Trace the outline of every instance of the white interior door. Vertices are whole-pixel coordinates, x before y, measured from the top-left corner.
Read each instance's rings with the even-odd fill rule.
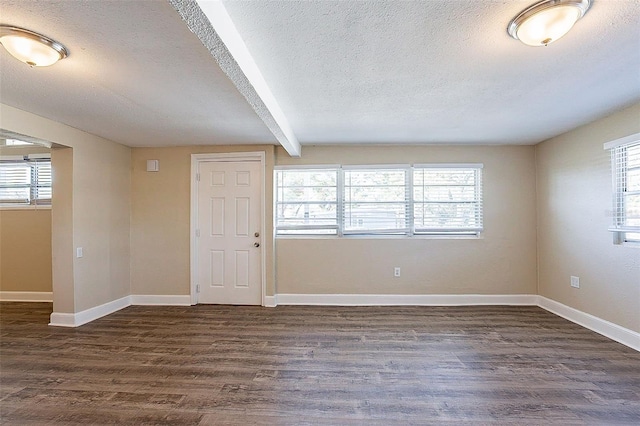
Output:
[[[261,227],[262,221],[261,190],[261,163],[254,161],[225,162],[221,161],[201,161],[198,166],[197,217],[196,233],[197,243],[197,286],[199,290],[198,303],[260,305],[262,301],[262,266]]]

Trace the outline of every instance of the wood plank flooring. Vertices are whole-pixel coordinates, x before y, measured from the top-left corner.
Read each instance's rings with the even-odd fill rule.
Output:
[[[200,305],[192,307],[131,307],[76,329],[48,327],[51,303],[0,303],[0,423],[5,424],[84,424],[279,425],[540,424],[640,425],[640,353],[535,307],[284,307],[273,308]]]

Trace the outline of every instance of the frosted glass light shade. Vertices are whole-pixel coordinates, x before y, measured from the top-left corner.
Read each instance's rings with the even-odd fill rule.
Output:
[[[4,26],[0,26],[0,42],[9,53],[17,59],[31,66],[39,66],[37,67],[49,66],[68,55],[66,48],[59,43],[45,36],[21,28]]]
[[[508,27],[508,33],[514,38],[518,39],[524,43],[531,46],[545,46],[557,40],[569,32],[574,25],[586,12],[590,6],[591,0],[545,0],[530,7],[522,12],[511,21]]]

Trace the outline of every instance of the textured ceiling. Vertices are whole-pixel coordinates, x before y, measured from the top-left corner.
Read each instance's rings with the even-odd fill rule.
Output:
[[[301,143],[364,143],[371,142],[527,144],[535,143],[578,126],[640,99],[640,3],[636,0],[595,0],[592,8],[567,36],[547,47],[529,47],[509,37],[505,30],[510,19],[535,1],[461,0],[396,1],[259,1],[224,1],[226,8],[273,92]]]
[[[214,60],[209,52],[187,27],[173,7],[166,1],[50,1],[0,0],[0,19],[3,24],[20,26],[40,32],[62,42],[70,51],[70,56],[51,67],[31,69],[8,55],[4,48],[0,53],[0,98],[1,102],[130,146],[154,146],[241,143],[277,143],[275,138]]]
[[[533,1],[509,0],[342,1],[256,1],[223,1],[226,10],[297,139],[302,143],[444,143],[533,144],[640,101],[640,0],[595,0],[592,8],[567,36],[545,48],[531,48],[506,35],[508,21]],[[219,64],[211,51],[168,1],[48,1],[0,0],[0,23],[30,28],[59,40],[70,49],[70,57],[49,68],[31,69],[0,51],[0,98],[1,102],[131,146],[157,146],[201,144],[278,143],[271,126],[266,124],[259,105]]]

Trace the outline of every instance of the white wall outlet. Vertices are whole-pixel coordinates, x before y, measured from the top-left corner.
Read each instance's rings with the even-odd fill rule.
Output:
[[[580,281],[579,277],[573,276],[571,276],[571,287],[578,288],[580,288]]]
[[[83,247],[77,247],[76,252],[76,257],[78,258],[82,258],[83,256]]]
[[[401,275],[401,268],[399,267],[394,267],[394,277],[400,277]]]

